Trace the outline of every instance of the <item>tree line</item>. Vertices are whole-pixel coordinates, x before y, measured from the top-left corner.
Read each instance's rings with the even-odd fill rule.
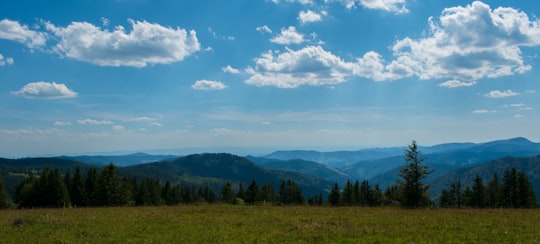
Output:
[[[471,187],[467,187],[463,188],[461,181],[453,182],[448,189],[444,189],[441,194],[439,203],[440,207],[451,208],[471,207],[476,208],[496,208],[500,207],[507,208],[532,208],[537,207],[536,195],[532,186],[524,172],[518,171],[514,168],[504,170],[502,183],[496,172],[487,184],[483,184],[483,179],[477,174]]]
[[[16,186],[14,199],[12,201],[0,176],[0,209],[16,206],[23,208],[32,207],[66,207],[150,205],[172,205],[202,202],[213,203],[218,202],[234,204],[258,204],[303,205],[360,206],[374,206],[397,205],[407,208],[416,208],[437,205],[430,200],[429,185],[423,181],[432,172],[426,165],[414,140],[405,152],[405,164],[399,172],[400,179],[395,184],[387,187],[383,192],[378,185],[371,186],[367,180],[359,181],[347,181],[342,190],[336,182],[328,194],[327,200],[323,199],[323,192],[311,197],[306,201],[300,187],[292,180],[283,180],[276,191],[273,184],[265,183],[261,186],[254,180],[245,188],[243,183],[233,184],[227,180],[218,195],[210,186],[195,186],[175,184],[169,181],[161,182],[153,178],[120,177],[114,164],[107,165],[101,171],[90,167],[85,177],[78,166],[74,174],[68,172],[63,176],[58,169],[44,169],[38,177],[32,173]],[[488,208],[496,207],[517,208],[530,208],[538,206],[532,185],[525,174],[513,168],[505,170],[502,183],[496,173],[486,186],[478,175],[472,186],[463,189],[461,181],[453,182],[449,188],[442,191],[439,201],[439,207],[465,207]]]

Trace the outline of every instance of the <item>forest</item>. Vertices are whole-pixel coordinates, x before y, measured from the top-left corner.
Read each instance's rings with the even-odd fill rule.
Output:
[[[400,206],[406,208],[431,207],[454,208],[531,208],[538,207],[534,190],[526,174],[513,168],[506,169],[501,180],[495,172],[487,184],[477,175],[472,186],[463,188],[460,181],[453,182],[449,189],[443,190],[437,202],[430,199],[429,185],[423,181],[432,171],[426,166],[414,140],[405,152],[405,163],[400,172],[401,180],[383,190],[378,184],[372,185],[367,181],[349,180],[341,189],[338,183],[334,183],[327,195],[321,192],[306,199],[300,186],[293,180],[284,180],[277,186],[269,182],[261,183],[254,179],[246,187],[242,182],[234,184],[228,180],[217,193],[213,187],[175,184],[168,180],[148,177],[139,178],[119,175],[117,167],[112,163],[100,169],[90,168],[85,176],[77,165],[74,174],[69,171],[63,175],[58,168],[46,168],[37,176],[32,171],[16,186],[14,197],[10,196],[2,179],[0,177],[0,208],[7,208],[118,206],[150,206],[204,203],[216,203],[260,205],[360,206]]]

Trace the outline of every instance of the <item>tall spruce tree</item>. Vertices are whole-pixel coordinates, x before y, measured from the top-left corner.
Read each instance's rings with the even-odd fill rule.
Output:
[[[234,199],[234,193],[233,191],[231,182],[227,181],[224,185],[221,192],[221,198],[220,200],[225,203],[232,203]]]
[[[424,183],[423,181],[432,171],[428,170],[427,166],[423,164],[424,159],[423,159],[416,143],[417,142],[413,140],[406,151],[404,159],[407,164],[401,169],[399,174],[403,181],[400,182],[401,206],[408,208],[415,208],[427,206],[429,203],[429,185]]]

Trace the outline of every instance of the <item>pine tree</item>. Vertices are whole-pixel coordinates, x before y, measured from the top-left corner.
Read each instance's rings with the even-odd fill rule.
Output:
[[[533,188],[531,183],[529,181],[527,176],[523,171],[522,173],[521,171],[517,173],[517,187],[519,195],[518,207],[525,208],[532,208],[537,207],[536,196]]]
[[[252,181],[248,187],[246,192],[245,193],[245,203],[249,204],[253,204],[259,200],[259,189],[256,181],[254,180],[252,180]]]
[[[350,206],[353,205],[354,201],[353,197],[354,193],[353,189],[353,185],[349,179],[346,183],[344,188],[343,191],[341,199],[342,199],[341,202],[342,204]]]
[[[79,166],[77,166],[73,177],[71,189],[69,189],[68,188],[71,199],[73,205],[76,206],[85,206],[87,205],[89,201],[89,197],[87,194],[84,180]]]
[[[127,204],[121,200],[123,200],[121,196],[121,183],[116,171],[116,167],[112,163],[106,166],[105,166],[101,173],[101,175],[98,182],[97,189],[98,194],[100,202],[99,201],[100,205],[107,206],[114,206]]]
[[[501,198],[502,189],[497,173],[494,173],[492,178],[488,184],[486,191],[486,204],[487,206],[492,208],[499,207],[502,205],[501,201],[502,196]]]
[[[519,195],[517,183],[517,172],[515,168],[511,168],[513,169],[506,169],[504,173],[503,180],[503,187],[502,185],[503,192],[502,197],[503,207],[512,208],[518,207],[518,201]]]
[[[362,203],[362,205],[367,205],[372,206],[373,204],[373,193],[368,181],[367,180],[363,180],[360,186],[360,200]]]
[[[220,200],[225,203],[232,203],[232,202],[234,199],[234,193],[232,187],[232,185],[228,180],[224,185],[221,192],[221,198]]]
[[[335,182],[328,196],[328,202],[333,206],[337,206],[340,204],[341,194],[339,186],[337,182]]]
[[[8,192],[2,176],[2,172],[0,168],[0,209],[3,209],[11,207],[12,203],[11,197],[10,196]]]
[[[485,187],[482,180],[478,174],[477,174],[474,180],[474,182],[472,188],[472,194],[471,205],[472,207],[483,208],[485,207],[485,198],[486,200],[485,193]]]
[[[424,159],[421,156],[421,152],[419,151],[415,141],[413,140],[411,144],[405,152],[405,160],[406,164],[400,171],[400,176],[403,180],[400,184],[401,203],[403,207],[412,208],[427,206],[429,203],[429,194],[428,192],[429,186],[422,181],[433,171],[429,171],[427,166],[423,164]]]
[[[87,173],[87,177],[85,181],[86,198],[83,198],[83,200],[87,201],[85,205],[88,206],[97,206],[102,205],[102,200],[100,194],[99,196],[98,187],[99,175],[98,170],[94,168],[90,168]]]
[[[266,203],[272,203],[275,201],[276,195],[274,188],[272,185],[273,184],[266,183],[261,187],[260,196],[260,200],[265,202]]]

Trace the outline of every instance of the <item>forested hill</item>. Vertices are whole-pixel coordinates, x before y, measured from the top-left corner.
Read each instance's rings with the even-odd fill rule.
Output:
[[[119,169],[120,173],[124,175],[141,177],[146,176],[176,182],[189,180],[196,181],[204,180],[209,181],[216,180],[222,183],[226,181],[231,181],[248,183],[255,179],[259,184],[270,183],[277,187],[282,181],[293,180],[297,185],[301,187],[307,197],[313,195],[331,188],[331,182],[318,178],[305,175],[300,173],[266,169],[259,166],[243,157],[225,153],[207,153],[205,154],[196,154],[169,160],[126,167]]]
[[[437,197],[443,189],[448,188],[453,182],[460,181],[464,187],[471,186],[477,174],[486,183],[492,179],[494,173],[497,173],[499,179],[502,179],[505,170],[513,168],[526,174],[536,193],[536,197],[540,202],[540,155],[537,156],[527,157],[504,157],[471,167],[461,168],[435,178],[431,182],[431,191],[434,197]]]

